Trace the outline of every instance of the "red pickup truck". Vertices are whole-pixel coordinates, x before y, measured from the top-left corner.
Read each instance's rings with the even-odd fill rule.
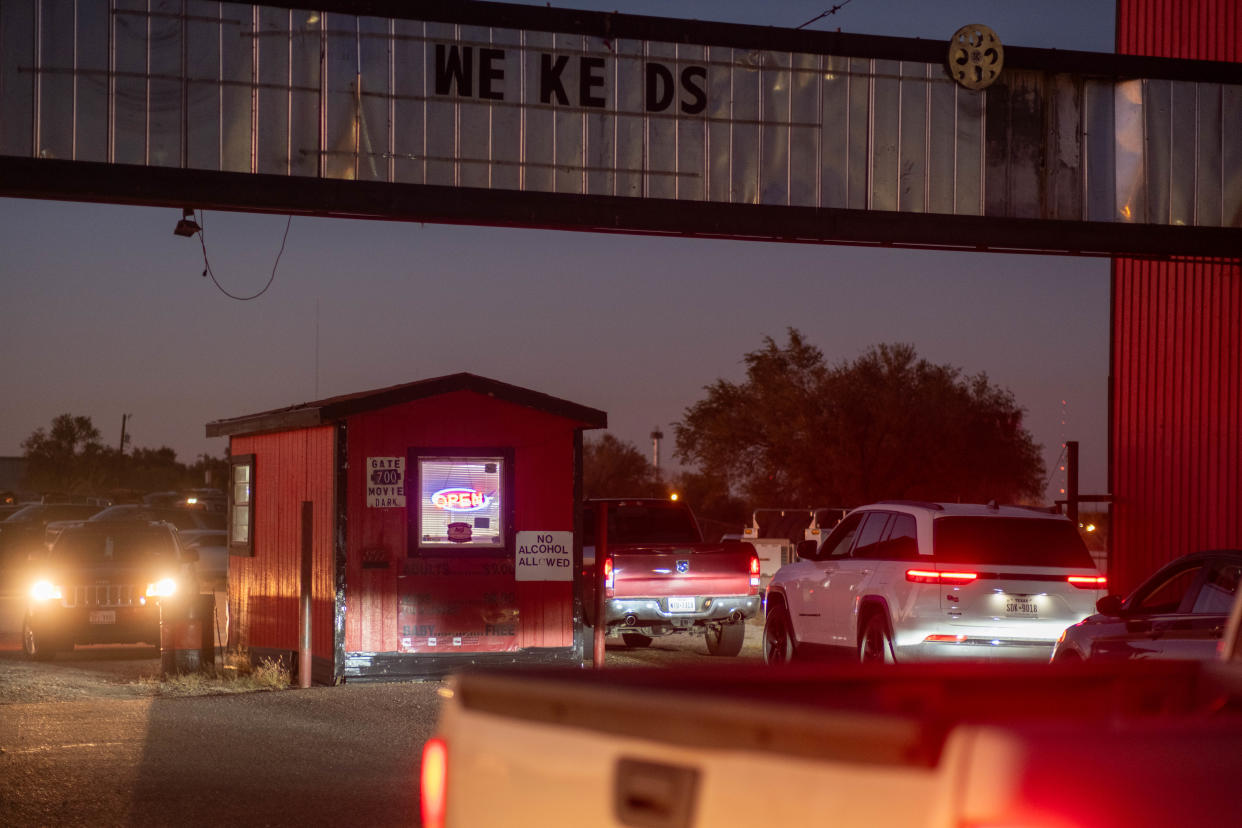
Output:
[[[743,646],[745,622],[761,609],[759,558],[751,543],[736,541],[706,544],[691,509],[683,503],[664,499],[597,499],[584,503],[584,595],[588,624],[593,624],[596,606],[594,571],[599,508],[607,511],[603,622],[609,635],[619,633],[628,647],[647,647],[655,637],[675,633],[703,634],[710,655],[736,656]]]

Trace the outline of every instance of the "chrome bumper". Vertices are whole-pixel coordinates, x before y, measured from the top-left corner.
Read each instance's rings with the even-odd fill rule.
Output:
[[[608,626],[623,624],[627,618],[633,617],[635,626],[665,625],[675,627],[686,627],[709,622],[726,621],[736,612],[744,619],[757,615],[760,609],[761,595],[747,595],[743,596],[696,596],[696,609],[692,612],[669,612],[668,599],[647,597],[606,599],[604,616]]]

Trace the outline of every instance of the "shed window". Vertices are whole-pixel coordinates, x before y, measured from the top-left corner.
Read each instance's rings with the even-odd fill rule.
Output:
[[[255,455],[250,455],[230,457],[230,475],[229,548],[231,554],[254,556],[253,532]]]
[[[505,511],[508,507],[505,492],[505,458],[497,456],[477,457],[418,457],[418,548],[502,550],[505,543]]]

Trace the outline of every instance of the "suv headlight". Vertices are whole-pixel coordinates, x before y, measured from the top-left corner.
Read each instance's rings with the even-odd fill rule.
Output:
[[[31,597],[38,601],[46,601],[64,598],[60,587],[46,580],[40,580],[33,584],[30,591]]]
[[[149,584],[146,590],[147,597],[165,597],[173,595],[176,591],[177,586],[176,581],[172,578],[166,578],[157,582]]]

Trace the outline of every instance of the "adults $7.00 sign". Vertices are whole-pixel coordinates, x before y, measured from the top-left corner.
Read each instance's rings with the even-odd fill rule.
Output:
[[[573,581],[573,533],[562,531],[536,532],[531,531],[516,532],[515,581]]]

